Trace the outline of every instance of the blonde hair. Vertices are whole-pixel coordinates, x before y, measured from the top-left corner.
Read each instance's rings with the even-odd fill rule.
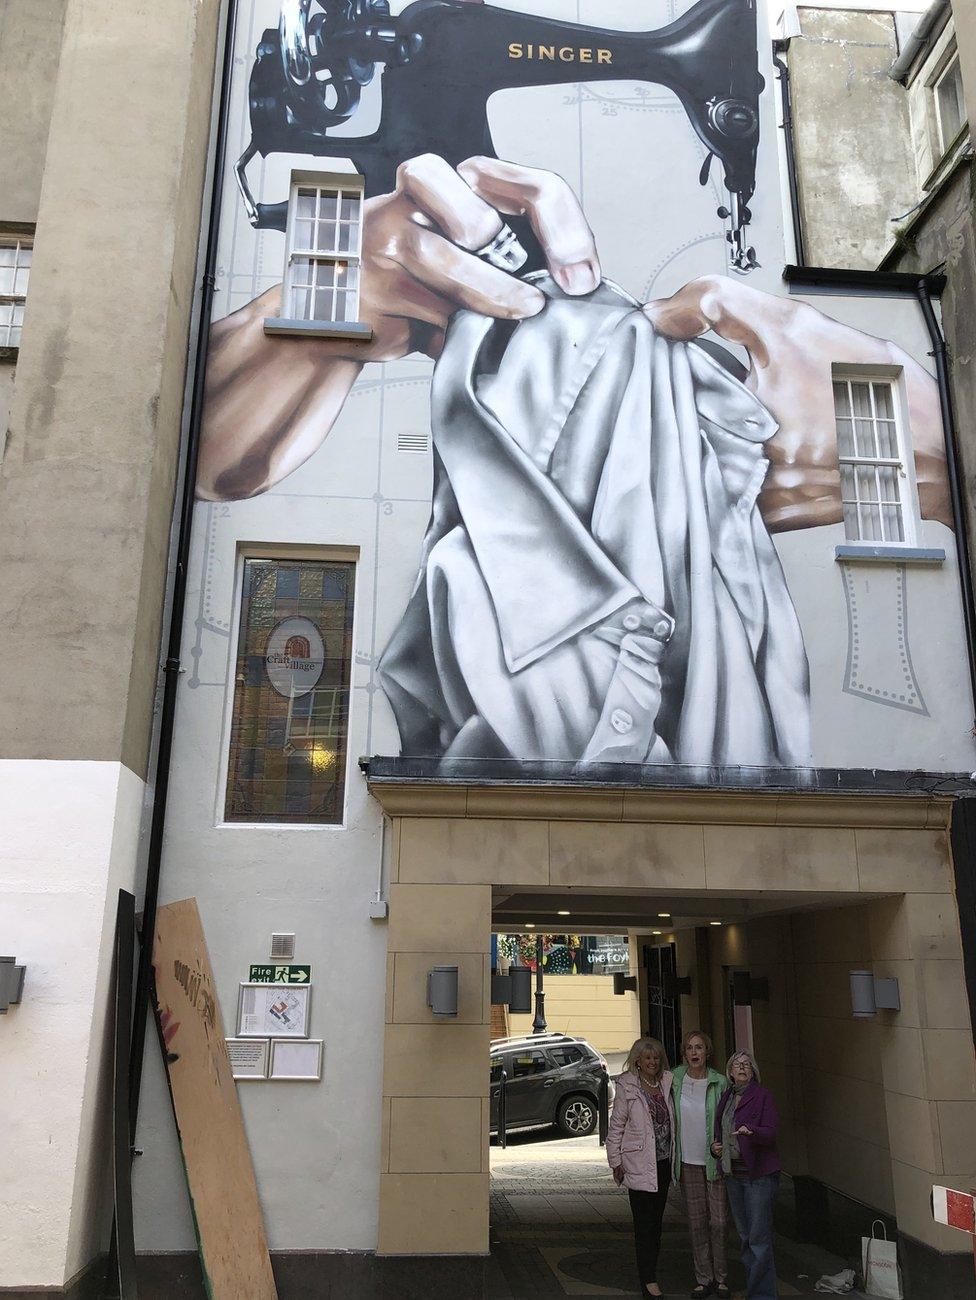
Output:
[[[624,1068],[624,1073],[635,1070],[637,1061],[641,1054],[646,1051],[658,1051],[660,1058],[660,1069],[659,1076],[665,1071],[670,1069],[668,1058],[664,1046],[658,1039],[651,1037],[641,1037],[634,1042],[628,1055]]]
[[[750,1064],[754,1078],[757,1083],[761,1083],[761,1074],[757,1063],[752,1053],[746,1050],[737,1050],[730,1056],[726,1065],[726,1075],[731,1082],[731,1067],[733,1062],[740,1058],[746,1059]]]
[[[703,1031],[699,1029],[693,1029],[686,1032],[683,1036],[681,1047],[681,1055],[684,1060],[690,1040],[697,1037],[701,1040],[705,1048],[706,1056],[706,1063],[711,1061],[713,1053],[713,1044],[711,1038]]]

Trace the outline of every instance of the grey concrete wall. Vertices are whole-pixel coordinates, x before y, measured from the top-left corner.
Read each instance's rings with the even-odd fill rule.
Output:
[[[961,167],[885,261],[886,269],[921,272],[944,266],[948,282],[941,301],[943,328],[950,360],[953,402],[964,481],[964,494],[971,548],[976,534],[976,230],[974,226],[974,187],[976,172],[970,162]]]
[[[218,0],[152,7],[119,5],[103,0],[69,0],[52,111],[30,291],[0,484],[0,591],[0,720],[0,747],[8,757],[122,759],[138,775],[145,769],[186,358],[218,24]],[[40,46],[57,40],[44,8],[34,6],[32,40]]]
[[[903,213],[916,203],[914,162],[911,152],[905,89],[889,79],[886,73],[897,53],[894,18],[890,13],[800,8],[801,35],[791,41],[788,59],[793,93],[795,141],[807,260],[812,266],[875,267],[890,242],[891,218]]]
[[[31,222],[36,220],[44,171],[44,159],[55,90],[66,0],[5,0],[0,7],[0,100],[3,104],[3,147],[0,151],[0,221]]]

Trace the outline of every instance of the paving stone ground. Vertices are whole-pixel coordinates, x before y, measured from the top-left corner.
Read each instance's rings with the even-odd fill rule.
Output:
[[[489,1300],[524,1300],[547,1297],[639,1297],[629,1205],[626,1191],[614,1187],[598,1137],[563,1139],[551,1129],[510,1135],[507,1149],[491,1146],[491,1260]],[[823,1295],[813,1290],[818,1277],[854,1265],[813,1246],[799,1245],[778,1233],[774,1245],[782,1299]],[[665,1217],[658,1281],[670,1300],[688,1296],[694,1283],[686,1225],[678,1196],[673,1191]],[[737,1258],[737,1244],[730,1227],[729,1248],[731,1284],[737,1297],[744,1296],[744,1274]],[[792,1192],[784,1179],[782,1219],[788,1221]]]

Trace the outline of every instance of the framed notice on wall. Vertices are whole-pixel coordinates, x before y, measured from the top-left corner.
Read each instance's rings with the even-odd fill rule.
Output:
[[[269,1039],[252,1039],[230,1038],[226,1042],[233,1079],[264,1079],[268,1078],[269,1058]]]
[[[243,982],[240,986],[238,1021],[238,1036],[243,1038],[274,1037],[305,1038],[308,1034],[311,987],[274,985]]]
[[[316,1081],[321,1079],[323,1040],[308,1040],[276,1039],[271,1042],[270,1078],[280,1080],[305,1080]]]

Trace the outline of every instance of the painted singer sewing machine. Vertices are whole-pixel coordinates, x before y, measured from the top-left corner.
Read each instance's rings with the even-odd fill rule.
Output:
[[[263,32],[248,87],[252,139],[237,164],[237,177],[249,217],[255,227],[285,230],[287,203],[256,203],[247,184],[246,169],[253,156],[276,152],[350,158],[365,178],[367,196],[392,191],[398,164],[425,151],[438,154],[454,165],[472,155],[496,156],[489,131],[486,103],[494,92],[509,88],[591,81],[648,82],[666,87],[678,97],[707,152],[699,177],[705,185],[713,156],[721,163],[730,199],[717,212],[728,223],[731,266],[744,273],[758,264],[747,237],[759,135],[759,98],[764,84],[757,61],[756,0],[701,0],[675,21],[653,32],[620,31],[565,22],[463,0],[416,0],[394,18],[387,0],[284,0],[278,28]],[[335,129],[356,116],[362,93],[380,67],[382,104],[378,129],[363,137],[335,133]]]

